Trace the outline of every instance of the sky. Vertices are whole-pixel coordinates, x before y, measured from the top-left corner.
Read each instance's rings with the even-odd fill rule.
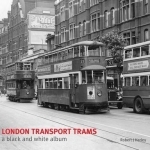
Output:
[[[7,18],[7,12],[11,10],[11,5],[13,0],[0,0],[0,22],[3,18]]]

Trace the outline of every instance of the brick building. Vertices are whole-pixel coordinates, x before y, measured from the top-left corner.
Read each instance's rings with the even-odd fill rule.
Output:
[[[55,21],[55,41],[56,47],[61,47],[67,46],[80,41],[89,40],[94,40],[98,37],[104,35],[110,31],[115,30],[122,34],[128,45],[138,43],[145,41],[150,40],[150,2],[147,0],[55,0],[55,16],[56,14]],[[113,76],[115,79],[115,83],[117,87],[118,84],[118,80],[117,82],[118,76],[116,70],[116,66],[113,62],[111,56],[110,51],[106,50],[107,71],[109,76]]]
[[[35,28],[31,27],[31,22],[34,23],[30,20],[30,16],[34,14],[38,14],[41,18],[39,20],[43,17],[40,15],[47,14],[44,16],[49,16],[48,11],[50,11],[54,18],[54,0],[13,0],[11,7],[11,11],[8,14],[8,18],[3,20],[0,24],[0,70],[2,74],[1,75],[1,76],[5,76],[5,66],[16,61],[20,60],[21,58],[26,56],[30,47],[33,46],[36,52],[37,49],[43,48],[46,44],[44,40],[42,39],[40,44],[36,44],[31,41],[36,38],[32,38],[36,33],[45,30],[49,31],[49,28],[45,29],[41,28]],[[54,26],[52,30],[54,33]],[[34,34],[32,34],[33,32],[34,30]],[[49,33],[48,31],[47,34]]]

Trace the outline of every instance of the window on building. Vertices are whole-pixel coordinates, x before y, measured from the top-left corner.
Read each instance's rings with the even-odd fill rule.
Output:
[[[111,21],[111,25],[113,26],[115,23],[115,9],[113,8],[112,7],[110,11],[111,13],[110,12],[111,17],[110,15]]]
[[[148,29],[145,29],[144,32],[144,41],[148,41],[149,39],[149,33]]]
[[[126,45],[130,45],[131,41],[130,43],[130,32],[126,32],[128,33],[124,33],[123,36],[126,42]]]
[[[82,37],[82,25],[80,21],[79,24],[79,37]]]
[[[62,28],[64,29],[61,29],[61,43],[66,42],[66,28]]]
[[[65,6],[64,6],[60,8],[60,15],[61,21],[65,21]]]
[[[73,0],[69,2],[69,18],[73,16],[74,16],[74,9]]]
[[[83,35],[86,35],[86,21],[84,19],[83,24]]]
[[[97,30],[96,27],[96,14],[95,14],[91,16],[91,32],[95,32]]]
[[[108,26],[108,13],[107,9],[104,13],[104,27],[107,28]]]
[[[136,35],[134,30],[131,34],[132,34],[132,44],[136,44]]]
[[[126,21],[132,18],[135,18],[135,0],[120,0],[120,13],[121,19],[122,21]]]
[[[107,55],[106,53],[107,57],[112,57],[111,52],[111,50],[107,49]]]
[[[147,14],[148,12],[148,0],[143,0],[144,5],[143,3],[144,6],[143,11],[144,9],[144,14]]]
[[[75,38],[75,24],[71,24],[69,27],[69,39],[71,40]]]
[[[131,0],[131,18],[135,18],[135,0]]]
[[[92,6],[96,4],[98,4],[99,0],[90,0],[90,6]]]

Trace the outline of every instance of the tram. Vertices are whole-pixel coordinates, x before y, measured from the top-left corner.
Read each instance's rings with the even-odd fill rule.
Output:
[[[103,43],[99,42],[89,41],[83,41],[72,45],[56,50],[40,56],[38,62],[41,62],[38,68],[38,83],[39,81],[38,90],[38,104],[43,106],[48,107],[54,108],[59,110],[62,109],[77,109],[81,113],[85,113],[86,110],[98,111],[102,109],[108,110],[108,98],[106,78],[106,73],[105,52]]]
[[[33,68],[33,62],[18,62],[11,64],[7,66],[6,67],[6,77],[7,95],[9,100],[12,101],[28,101],[32,100],[35,96],[34,85],[34,78],[35,76]]]

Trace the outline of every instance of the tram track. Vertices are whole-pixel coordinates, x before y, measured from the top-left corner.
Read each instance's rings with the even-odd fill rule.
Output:
[[[64,120],[70,123],[73,123],[84,126],[85,127],[91,128],[95,128],[99,131],[105,132],[106,133],[111,134],[115,136],[119,136],[121,138],[130,138],[132,137],[122,135],[122,134],[115,133],[111,131],[112,132],[99,128],[93,126],[95,125],[89,126],[88,123],[90,121],[84,120],[82,119],[83,122],[87,122],[87,124],[81,123],[81,119],[68,116],[67,117],[78,120],[79,121],[74,121],[64,118],[66,115],[62,115],[61,117],[60,112],[58,117],[57,115],[58,120],[59,119]],[[26,111],[22,110],[9,106],[3,105],[5,104],[0,104],[2,106],[8,107],[12,109],[15,109],[17,111],[21,111],[19,112],[25,113],[29,115],[31,115],[42,119],[47,120],[51,122],[52,122],[68,127],[72,128],[74,127],[67,124],[62,123],[61,121],[57,121],[53,119],[48,118],[41,115],[39,115]],[[131,148],[137,150],[139,149],[132,146],[130,146],[126,144],[124,144],[120,142],[113,140],[109,138],[98,135],[91,135],[105,140],[107,140],[108,142],[115,143],[116,143],[120,145],[125,146],[129,148]],[[49,117],[56,117],[56,114],[59,114],[57,113],[51,113],[51,116]],[[145,144],[149,146],[150,146],[150,143],[144,143]],[[90,122],[90,123],[95,124],[94,122]],[[138,133],[133,133],[136,134]],[[100,125],[102,125],[101,123]],[[105,126],[107,126],[106,124]],[[120,130],[119,128],[118,130]],[[144,142],[140,142],[142,143]]]

